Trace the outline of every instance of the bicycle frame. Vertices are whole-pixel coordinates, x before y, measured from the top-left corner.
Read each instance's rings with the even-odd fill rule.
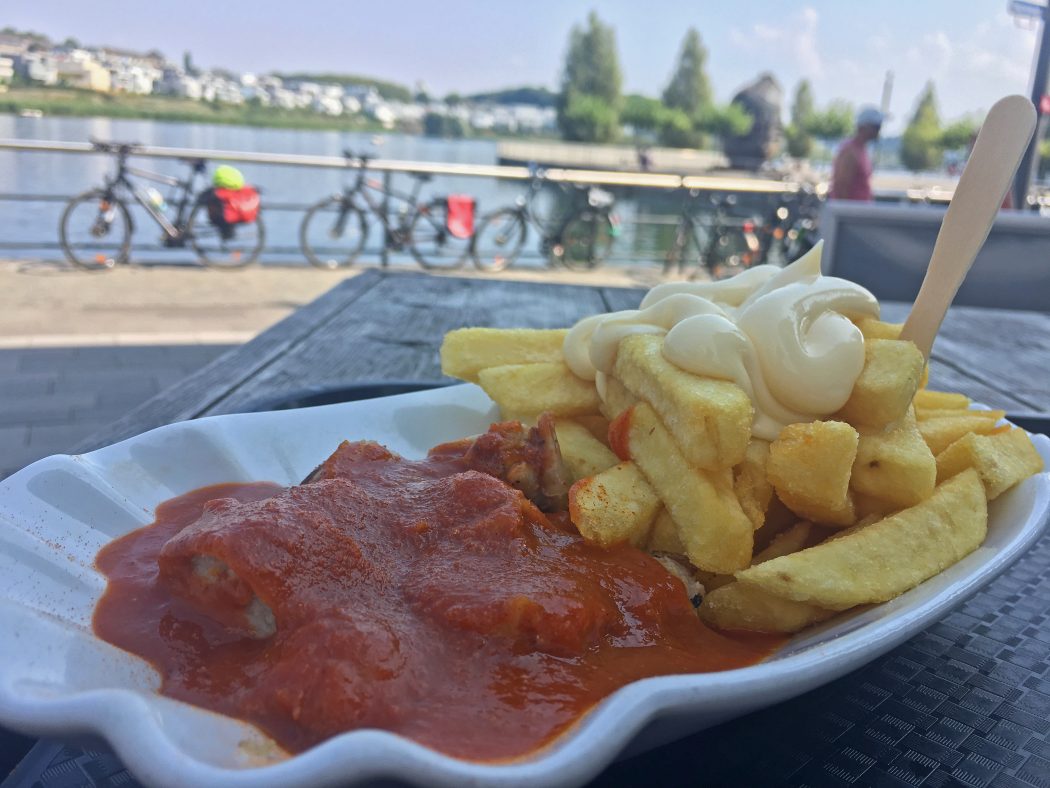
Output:
[[[371,214],[380,222],[384,231],[384,245],[399,249],[403,245],[414,219],[421,209],[418,197],[425,180],[418,178],[410,193],[391,188],[383,183],[368,177],[368,156],[355,157],[348,150],[345,154],[348,160],[357,158],[358,173],[352,185],[344,187],[342,199],[345,207],[336,223],[344,222],[349,207],[367,215]],[[398,211],[398,218],[396,222],[391,218],[390,205],[391,198],[405,206],[404,210]],[[382,195],[381,199],[375,198],[374,193]]]
[[[203,160],[187,161],[191,168],[191,172],[188,178],[184,179],[144,170],[128,165],[127,161],[128,153],[120,150],[117,154],[118,161],[116,174],[106,182],[105,191],[109,194],[115,193],[119,187],[125,189],[132,197],[162,229],[169,240],[178,241],[182,239],[190,211],[195,203],[190,200],[195,193],[196,181],[205,168]],[[179,193],[174,222],[151,202],[147,194],[132,181],[129,175],[169,186],[178,187]]]

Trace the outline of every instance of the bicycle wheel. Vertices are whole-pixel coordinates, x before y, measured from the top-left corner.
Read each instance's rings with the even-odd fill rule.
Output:
[[[306,213],[300,226],[300,241],[303,252],[310,263],[316,267],[329,270],[352,265],[365,246],[369,226],[364,213],[340,196],[333,196],[314,205]]]
[[[132,227],[130,215],[124,203],[101,190],[91,190],[75,197],[69,202],[60,219],[60,243],[67,258],[75,265],[86,270],[100,271],[109,269],[119,262],[127,262],[130,250]]]
[[[257,217],[255,221],[222,227],[214,225],[210,220],[207,203],[200,201],[194,208],[185,231],[191,245],[204,265],[220,269],[237,269],[242,268],[256,261],[264,245],[265,235],[261,213]]]
[[[602,264],[609,254],[613,240],[613,224],[608,214],[590,210],[584,210],[571,218],[564,226],[561,233],[561,250],[560,263],[571,270],[590,270]]]
[[[426,270],[453,270],[462,266],[465,262],[470,249],[471,238],[458,238],[447,229],[447,206],[444,199],[436,199],[425,205],[419,206],[408,231],[408,244],[413,257]]]
[[[673,275],[684,276],[690,264],[694,267],[698,265],[701,247],[696,228],[685,219],[681,219],[676,229],[674,239],[666,255],[663,267],[663,275],[668,276]]]
[[[489,215],[482,220],[474,235],[471,251],[474,264],[481,271],[496,272],[504,270],[515,262],[525,243],[527,232],[527,224],[521,212],[512,208],[506,208]]]

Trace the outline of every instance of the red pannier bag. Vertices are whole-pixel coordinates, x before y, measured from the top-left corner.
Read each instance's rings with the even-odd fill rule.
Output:
[[[470,238],[474,233],[475,202],[473,197],[466,195],[449,195],[446,199],[446,227],[453,237],[464,239]]]
[[[209,214],[213,223],[231,225],[256,222],[260,205],[260,197],[258,192],[254,187],[246,186],[239,189],[213,188],[214,199],[210,207]]]

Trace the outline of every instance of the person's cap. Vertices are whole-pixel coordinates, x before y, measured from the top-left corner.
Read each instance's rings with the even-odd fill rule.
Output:
[[[867,125],[876,126],[881,126],[884,120],[884,116],[882,112],[874,107],[869,106],[861,108],[856,117],[856,124],[858,127]]]

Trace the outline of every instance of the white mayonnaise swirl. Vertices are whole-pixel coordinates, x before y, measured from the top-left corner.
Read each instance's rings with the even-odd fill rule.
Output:
[[[631,334],[657,334],[663,336],[662,355],[679,368],[697,375],[733,381],[747,392],[755,409],[753,435],[772,441],[786,424],[811,421],[833,414],[845,404],[864,364],[864,337],[852,320],[879,316],[879,303],[869,291],[853,282],[819,274],[822,243],[784,269],[766,265],[755,267],[725,281],[698,283],[665,283],[650,290],[638,309],[593,316],[580,321],[568,334],[562,347],[567,364],[578,377],[595,381],[600,395],[604,394],[604,376],[611,374],[620,341]]]

